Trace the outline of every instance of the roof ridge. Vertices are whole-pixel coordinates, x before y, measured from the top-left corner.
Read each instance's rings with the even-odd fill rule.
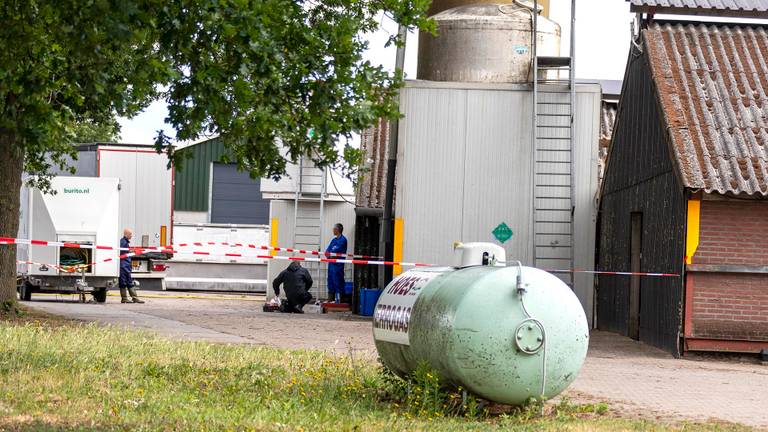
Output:
[[[761,0],[627,0],[631,5],[631,10],[635,12],[643,11],[648,12],[694,14],[700,14],[703,12],[715,13],[719,15],[736,16],[748,16],[755,15],[762,16],[761,12],[768,12],[768,4]]]

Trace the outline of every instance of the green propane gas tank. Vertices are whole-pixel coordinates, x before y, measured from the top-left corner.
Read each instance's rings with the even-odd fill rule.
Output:
[[[426,362],[447,381],[464,387],[480,397],[500,403],[519,405],[532,397],[548,399],[562,392],[576,377],[585,359],[588,347],[589,331],[585,314],[579,301],[570,288],[556,276],[535,268],[516,266],[501,267],[481,264],[462,268],[432,268],[408,271],[393,280],[384,290],[377,303],[374,314],[373,330],[376,347],[384,365],[401,375],[411,373],[421,362]]]

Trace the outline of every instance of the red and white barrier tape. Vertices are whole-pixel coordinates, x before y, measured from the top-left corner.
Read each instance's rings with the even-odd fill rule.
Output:
[[[118,259],[146,252],[156,252],[178,254],[187,254],[207,256],[220,256],[236,258],[243,258],[247,257],[268,260],[277,260],[367,265],[397,266],[408,267],[436,267],[432,264],[412,262],[400,262],[354,258],[350,259],[342,258],[313,258],[289,256],[255,255],[239,253],[215,253],[203,251],[182,251],[166,247],[130,247],[132,253],[120,255]],[[217,242],[195,242],[176,245],[182,247],[203,246],[207,245],[214,246],[221,245],[261,250],[270,250],[301,254],[347,256],[357,257],[354,255],[318,252],[286,248],[237,243]],[[85,245],[63,242],[21,239],[0,237],[0,244],[27,244],[43,246],[81,248],[105,250],[125,250],[125,248],[117,248],[109,246]],[[572,270],[556,269],[543,269],[551,273],[582,273],[602,275],[659,277],[679,277],[679,274],[667,273],[637,272],[624,272],[570,269]],[[30,264],[43,265],[49,265],[29,262],[21,262]],[[82,266],[95,265],[96,263],[79,265]],[[112,257],[103,261],[104,262],[111,261]]]
[[[183,252],[178,250],[168,249],[162,249],[158,250],[152,249],[156,251],[175,254],[184,253],[195,255],[210,256],[239,257],[246,258],[244,257],[270,260],[268,259],[279,260],[333,263],[363,265],[385,265],[411,267],[433,267],[436,265],[424,263],[398,262],[378,260],[347,259],[335,258],[316,258],[287,256],[255,255],[239,253],[216,253],[204,251],[190,251]],[[136,248],[135,251],[143,253],[144,248]]]
[[[237,257],[247,257],[261,259],[267,259],[297,261],[334,263],[364,265],[382,265],[410,267],[432,267],[435,265],[424,263],[396,262],[389,261],[360,259],[320,258],[294,257],[263,255],[255,255],[240,253],[217,253],[202,251],[182,251],[175,249],[156,247],[132,247],[128,249],[135,253],[156,252],[178,254],[184,253],[194,255],[212,256]],[[126,248],[117,248],[109,246],[87,245],[83,245],[74,243],[50,241],[7,238],[0,238],[0,244],[28,244],[41,246],[62,247],[107,250],[123,250]],[[298,251],[293,249],[251,245],[233,244],[252,249],[286,251]],[[316,252],[317,254],[325,255],[325,253]],[[342,254],[336,254],[338,255],[347,256]],[[186,247],[191,244],[185,244]]]
[[[423,263],[394,262],[386,261],[356,260],[348,259],[320,258],[295,257],[283,256],[259,255],[238,254],[234,253],[218,254],[200,251],[191,252],[196,255],[215,256],[238,257],[247,257],[261,259],[310,262],[341,263],[346,264],[369,265],[395,265],[407,267],[431,267],[434,265]],[[79,264],[65,268],[51,264],[26,261],[17,261],[18,263],[25,264],[43,265],[62,269],[63,271],[74,272],[78,268],[85,267],[98,264],[98,263],[112,261],[114,258],[108,258],[101,261],[84,264]],[[130,256],[137,255],[134,253],[120,255],[117,259],[121,259]],[[166,250],[162,252],[176,253],[179,251]],[[70,267],[75,270],[69,271]]]
[[[245,248],[278,251],[308,255],[357,259],[370,260],[380,260],[383,258],[379,256],[373,256],[337,253],[331,252],[323,252],[290,248],[277,247],[271,246],[238,243],[218,242],[195,242],[191,243],[183,243],[171,246],[172,247],[190,247],[195,246],[199,247],[206,246],[225,246]]]
[[[166,251],[170,248],[181,247],[224,246],[285,252],[319,256],[371,260],[382,260],[381,256],[370,256],[329,252],[322,252],[298,249],[240,243],[218,242],[200,242],[184,243],[163,247],[141,247],[119,248],[110,246],[90,245],[64,242],[10,238],[0,237],[0,244],[22,244],[42,246],[61,247],[106,250],[135,250],[140,249],[146,251],[157,251],[162,252]]]
[[[116,250],[121,249],[110,246],[105,246],[81,244],[73,243],[52,241],[23,239],[0,237],[0,244],[19,244],[43,246],[77,248],[87,249],[110,250]]]
[[[86,268],[101,263],[114,261],[116,258],[106,258],[106,259],[85,264],[79,264],[68,266],[63,266],[54,264],[29,261],[17,260],[17,264],[23,264],[43,266],[55,268],[67,273],[75,273],[78,269],[82,268]],[[135,253],[129,253],[127,254],[123,254],[117,257],[116,259],[118,260],[136,255]]]
[[[565,270],[545,269],[543,270],[552,273],[584,273],[601,275],[610,275],[633,276],[662,277],[679,277],[679,274],[665,273],[636,272],[626,272],[604,271],[576,270]]]

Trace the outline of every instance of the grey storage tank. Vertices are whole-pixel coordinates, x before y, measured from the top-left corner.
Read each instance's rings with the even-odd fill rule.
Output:
[[[474,4],[455,7],[438,13],[432,17],[437,23],[437,37],[427,33],[420,33],[417,79],[439,81],[500,83],[524,83],[530,81],[533,11],[519,4]],[[538,16],[537,50],[539,56],[560,56],[560,26],[546,17]]]

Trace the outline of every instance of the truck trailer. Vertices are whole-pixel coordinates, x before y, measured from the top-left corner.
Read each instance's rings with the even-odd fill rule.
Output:
[[[22,300],[30,300],[33,293],[56,293],[79,294],[84,298],[87,293],[92,294],[96,302],[106,302],[107,290],[118,286],[119,268],[118,252],[119,244],[119,210],[120,180],[115,178],[75,177],[54,177],[51,182],[51,193],[45,193],[38,189],[25,186],[22,190],[20,229],[19,234],[21,238],[38,239],[64,243],[60,246],[20,244],[17,250],[19,283],[18,290]],[[105,246],[112,249],[96,249],[96,245]]]
[[[142,247],[163,247],[172,245],[173,229],[172,225],[173,213],[173,172],[166,154],[158,154],[152,145],[101,143],[81,144],[76,147],[78,159],[68,161],[70,166],[75,168],[74,175],[82,177],[101,177],[118,178],[120,182],[119,228],[115,233],[119,236],[124,228],[132,228],[134,235],[131,246]],[[133,278],[139,280],[143,289],[165,290],[166,261],[171,258],[172,254],[149,252],[132,256]],[[56,172],[59,177],[72,175],[67,170]]]

